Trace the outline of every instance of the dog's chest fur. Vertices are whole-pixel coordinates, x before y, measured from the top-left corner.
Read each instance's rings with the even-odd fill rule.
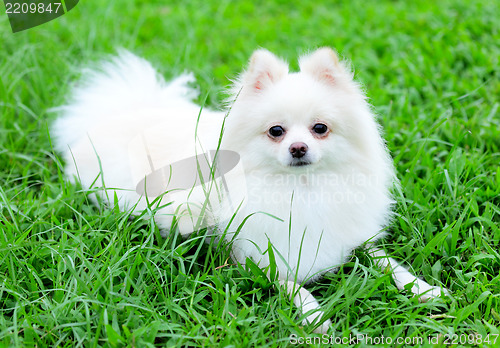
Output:
[[[272,245],[274,256],[281,278],[293,278],[296,272],[298,281],[307,282],[315,279],[325,272],[342,264],[352,250],[368,240],[378,238],[383,222],[374,212],[375,208],[380,212],[386,210],[390,200],[381,198],[376,188],[371,192],[358,182],[348,182],[335,175],[292,174],[284,175],[273,175],[262,173],[247,176],[248,201],[239,212],[229,230],[235,230],[247,216],[251,215],[244,223],[233,244],[233,253],[238,261],[244,263],[248,256],[263,267],[269,265],[268,247]],[[327,179],[329,184],[325,185]]]

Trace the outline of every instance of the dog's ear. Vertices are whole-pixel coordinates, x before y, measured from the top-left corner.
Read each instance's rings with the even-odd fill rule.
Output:
[[[338,79],[345,75],[346,72],[337,55],[332,49],[325,47],[317,50],[311,54],[300,58],[299,65],[301,71],[312,75],[316,78],[329,84],[336,84]]]
[[[278,58],[270,52],[264,49],[259,49],[253,53],[250,59],[248,70],[243,74],[242,78],[243,86],[251,88],[253,92],[259,92],[265,89],[285,76],[288,72],[288,64]]]

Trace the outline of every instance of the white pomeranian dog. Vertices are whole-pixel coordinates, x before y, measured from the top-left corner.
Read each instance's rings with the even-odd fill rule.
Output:
[[[227,110],[218,112],[202,109],[191,101],[197,93],[187,85],[194,80],[192,75],[183,75],[166,84],[149,63],[127,52],[101,65],[99,69],[85,71],[83,81],[74,88],[68,105],[59,108],[61,115],[52,128],[56,149],[63,154],[68,178],[79,181],[108,204],[118,203],[121,209],[129,209],[139,213],[148,208],[155,213],[155,221],[165,233],[174,229],[185,235],[199,228],[207,227],[229,242],[234,259],[243,264],[250,259],[262,268],[275,269],[280,283],[301,312],[304,324],[314,324],[316,332],[326,333],[330,324],[316,299],[301,286],[340,266],[355,248],[381,238],[391,216],[391,189],[395,182],[394,168],[377,123],[364,94],[346,66],[330,48],[322,48],[300,58],[300,72],[289,73],[287,64],[266,50],[257,50],[251,57],[248,69],[234,82]],[[390,269],[398,289],[412,283],[412,292],[424,300],[447,293],[444,288],[432,286],[414,276],[379,249],[372,248],[370,252],[379,266]],[[218,164],[225,169],[217,173]]]

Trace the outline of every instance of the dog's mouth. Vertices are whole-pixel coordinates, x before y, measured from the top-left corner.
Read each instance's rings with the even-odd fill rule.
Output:
[[[289,166],[292,167],[301,167],[306,166],[312,164],[310,161],[302,159],[294,159],[290,162]]]

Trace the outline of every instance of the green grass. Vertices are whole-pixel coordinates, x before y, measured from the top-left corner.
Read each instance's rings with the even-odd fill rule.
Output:
[[[334,324],[330,333],[340,338],[363,333],[374,338],[437,337],[442,344],[447,335],[498,335],[500,331],[500,97],[500,2],[480,0],[338,2],[335,6],[329,1],[124,1],[84,1],[62,18],[14,35],[0,4],[0,332],[0,346],[202,346],[287,346],[291,334],[311,338],[310,329],[301,327],[295,307],[259,273],[231,264],[228,250],[213,243],[204,245],[199,238],[163,240],[151,219],[132,218],[125,212],[95,208],[78,187],[64,183],[61,164],[50,145],[47,128],[55,116],[46,109],[63,103],[71,82],[78,78],[78,67],[114,52],[116,47],[125,47],[151,60],[167,78],[186,70],[193,70],[210,105],[217,105],[222,87],[241,70],[253,50],[263,46],[288,59],[295,68],[297,55],[320,46],[332,46],[351,61],[382,123],[401,183],[391,237],[385,239],[385,248],[431,284],[445,284],[454,296],[422,304],[407,294],[397,291],[389,275],[371,266],[364,251],[357,251],[348,264],[309,288],[321,299]]]

